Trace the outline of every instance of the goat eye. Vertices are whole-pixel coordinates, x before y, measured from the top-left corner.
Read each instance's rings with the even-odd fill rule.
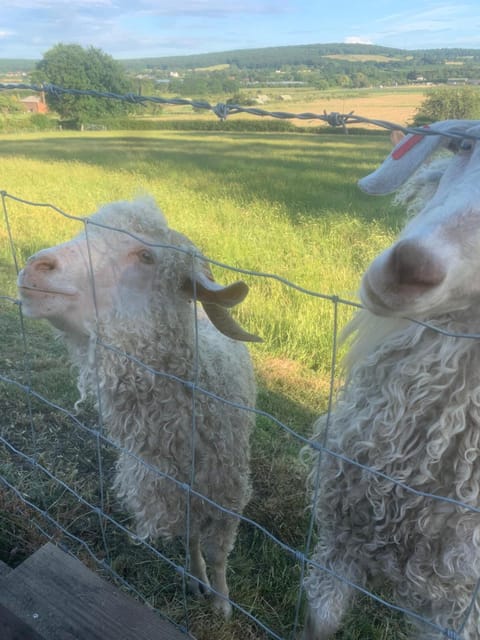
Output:
[[[149,264],[149,265],[154,263],[154,259],[152,254],[148,250],[142,249],[138,254],[139,260],[144,264]]]

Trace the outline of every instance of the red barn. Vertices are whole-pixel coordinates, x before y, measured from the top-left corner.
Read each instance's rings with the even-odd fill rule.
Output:
[[[42,98],[38,96],[33,95],[25,98],[20,101],[25,111],[32,113],[48,113],[48,108],[46,104]]]

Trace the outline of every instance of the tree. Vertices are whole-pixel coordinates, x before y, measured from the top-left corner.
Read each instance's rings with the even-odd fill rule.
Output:
[[[22,112],[22,108],[20,103],[17,97],[4,93],[0,93],[0,114],[9,114]]]
[[[193,98],[200,96],[211,96],[226,93],[232,93],[239,90],[240,83],[223,72],[214,71],[212,72],[194,72],[187,74],[182,78],[174,79],[170,80],[168,87],[169,92],[181,96],[188,96]]]
[[[414,124],[417,126],[441,120],[454,119],[476,119],[480,118],[480,88],[471,86],[451,86],[449,87],[440,87],[435,89],[430,92],[425,100],[420,106],[414,119]]]
[[[45,53],[43,59],[37,64],[34,79],[41,82],[47,82],[64,88],[118,93],[123,94],[132,90],[132,86],[123,67],[110,56],[99,49],[92,47],[85,49],[78,45],[58,44]],[[57,112],[61,118],[72,120],[79,125],[95,119],[127,114],[132,106],[125,102],[113,99],[97,98],[90,96],[76,96],[67,94],[57,95],[49,92],[46,97],[47,103],[50,109]]]
[[[367,76],[362,72],[357,72],[352,75],[352,83],[354,87],[359,88],[364,88],[369,86],[370,82]]]

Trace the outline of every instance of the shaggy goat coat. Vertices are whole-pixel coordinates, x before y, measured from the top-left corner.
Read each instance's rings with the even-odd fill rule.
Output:
[[[420,491],[453,498],[475,507],[479,507],[480,483],[480,345],[478,341],[445,336],[440,340],[434,330],[413,323],[393,332],[366,357],[352,366],[330,421],[330,437],[326,446],[369,469],[323,454],[321,461],[320,491],[316,515],[319,528],[319,539],[313,560],[362,587],[385,582],[392,584],[394,602],[425,616],[443,627],[458,628],[462,623],[480,573],[480,515],[457,506],[415,494],[388,479],[384,475]],[[348,586],[314,565],[305,584],[310,604],[332,632],[353,594]],[[434,323],[441,329],[466,333],[474,327],[452,316]],[[479,600],[469,618],[462,637],[472,640],[479,637]],[[355,321],[360,324],[378,324],[365,310]],[[441,638],[437,632],[429,636],[424,628],[422,638]],[[326,633],[312,638],[329,638]],[[356,340],[363,339],[360,329]]]
[[[224,306],[234,306],[246,293],[246,286],[239,282],[224,289],[212,281],[207,263],[184,236],[168,228],[165,219],[150,200],[108,204],[88,220],[87,231],[70,242],[34,255],[18,278],[26,313],[35,317],[47,317],[59,330],[78,369],[81,398],[90,392],[97,397],[101,417],[109,434],[121,447],[114,488],[135,519],[138,536],[145,538],[189,536],[191,572],[198,580],[191,583],[198,593],[209,587],[202,551],[211,570],[215,606],[228,616],[230,609],[225,575],[226,559],[233,546],[239,519],[192,492],[197,492],[222,507],[240,514],[250,498],[249,439],[255,413],[237,407],[254,407],[256,391],[252,364],[246,346],[220,333],[202,310],[191,299],[205,295],[207,313],[225,323],[226,313],[216,302],[220,297]],[[63,308],[56,309],[58,294],[40,306],[35,288],[64,290],[74,281],[86,295],[72,315],[68,295]],[[228,317],[229,334],[255,340]],[[89,269],[80,270],[81,263],[88,263]],[[223,299],[230,290],[232,299]]]
[[[480,577],[480,340],[444,334],[479,334],[480,296],[471,289],[472,278],[478,278],[478,272],[450,279],[451,254],[465,260],[474,246],[469,204],[465,211],[447,201],[443,223],[441,203],[448,200],[449,177],[444,171],[457,178],[475,169],[476,157],[452,159],[452,168],[442,159],[438,171],[425,172],[424,210],[410,222],[400,240],[373,263],[363,279],[362,300],[386,317],[376,317],[367,308],[358,313],[346,330],[352,341],[346,364],[346,378],[331,417],[318,420],[316,440],[321,443],[326,434],[326,447],[342,457],[316,452],[310,476],[311,486],[319,486],[315,511],[318,528],[318,540],[306,582],[309,610],[304,637],[308,640],[326,640],[334,635],[356,592],[351,583],[368,589],[387,584],[391,587],[387,599],[416,614],[410,618],[412,637],[424,640],[444,637],[443,629],[453,630],[464,640],[480,639],[480,597],[476,590]],[[409,174],[408,156],[398,170],[403,176],[394,175],[395,159],[390,157],[372,181],[393,178],[395,190]],[[421,320],[429,319],[433,328],[401,318],[410,312]],[[460,252],[447,246],[449,235],[462,247]],[[429,219],[428,200],[435,194],[435,207]],[[421,143],[434,149],[438,140]],[[441,259],[443,248],[448,260],[446,266]],[[464,286],[463,302],[456,298]],[[443,238],[443,244],[435,239],[434,232]],[[447,216],[458,214],[453,224]],[[408,198],[417,189],[407,188]],[[447,498],[426,497],[419,492]],[[431,232],[437,222],[441,230]],[[461,501],[464,507],[447,500]]]

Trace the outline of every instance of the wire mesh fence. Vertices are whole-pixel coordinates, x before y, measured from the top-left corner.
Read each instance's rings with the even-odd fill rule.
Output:
[[[3,503],[13,501],[38,537],[56,541],[135,594],[191,637],[206,637],[218,625],[220,637],[233,637],[235,626],[241,629],[242,637],[290,640],[300,637],[305,615],[304,576],[311,564],[328,573],[331,569],[317,565],[311,554],[315,539],[315,514],[307,509],[309,499],[304,489],[306,471],[301,462],[301,450],[307,446],[321,452],[321,456],[331,456],[383,478],[402,490],[439,502],[450,503],[477,514],[480,508],[459,501],[423,492],[377,470],[371,469],[311,437],[309,423],[302,430],[291,426],[270,408],[238,406],[240,410],[254,412],[260,434],[253,446],[254,495],[243,514],[197,491],[194,485],[162,471],[111,438],[104,426],[101,403],[88,401],[78,405],[78,392],[63,344],[53,339],[49,328],[24,318],[19,300],[8,291],[0,292],[0,308],[7,331],[2,344],[0,379],[2,398],[0,481],[4,488]],[[240,521],[240,532],[229,562],[230,602],[234,611],[233,622],[225,623],[213,617],[205,604],[194,599],[189,592],[191,561],[188,551],[188,525],[181,542],[139,538],[130,514],[123,511],[112,488],[118,456],[129,456],[175,485],[184,493],[186,506],[194,497]],[[270,279],[302,296],[311,296],[330,309],[332,333],[330,380],[325,400],[330,414],[333,408],[340,375],[337,369],[339,309],[360,307],[355,301],[306,289],[275,274],[238,268],[209,259],[216,268],[245,275],[252,281]],[[43,209],[52,217],[68,217],[78,222],[79,230],[89,225],[85,220],[48,203],[36,203],[2,191],[4,237],[11,250],[11,263],[5,266],[13,281],[22,267],[16,248],[20,240],[11,230],[11,202],[33,210]],[[347,583],[370,601],[375,601],[392,614],[401,613],[409,618],[422,620],[429,629],[454,640],[462,638],[461,630],[439,627],[431,620],[333,572],[336,579]],[[157,377],[173,378],[168,372],[158,370],[128,353],[122,345],[96,341],[96,350],[114,352]],[[172,381],[222,405],[232,405],[232,401],[199,384],[195,378],[178,378]],[[274,442],[288,453],[289,474],[286,484],[278,485],[278,476],[267,477],[276,464]],[[452,334],[440,328],[431,327],[442,334],[478,339],[475,334]],[[471,593],[472,609],[480,585]],[[192,425],[195,430],[195,403],[192,404]],[[346,126],[346,118],[336,118],[339,125]],[[318,473],[316,491],[322,491]],[[392,124],[389,129],[403,129]],[[59,90],[43,86],[42,90]]]
[[[1,304],[11,332],[2,356],[3,368],[0,378],[3,387],[4,417],[0,439],[2,446],[2,484],[12,497],[26,506],[30,523],[46,538],[62,543],[73,553],[79,554],[161,612],[186,633],[191,632],[199,604],[193,604],[188,591],[189,561],[184,545],[140,539],[128,514],[122,512],[111,488],[116,460],[120,454],[136,456],[110,438],[102,426],[102,418],[91,404],[76,410],[77,395],[73,378],[66,379],[66,360],[61,345],[53,340],[50,332],[23,317],[20,302],[13,296],[1,295]],[[195,496],[241,520],[240,553],[232,561],[240,583],[231,595],[231,604],[252,637],[297,638],[303,623],[304,605],[302,582],[307,566],[312,563],[311,550],[315,534],[313,514],[302,517],[301,525],[295,523],[296,535],[256,518],[255,506],[243,514],[229,510],[191,486],[141,460],[143,464],[181,488],[188,500]],[[242,593],[241,585],[260,578],[257,571],[266,571],[270,561],[271,579],[288,595],[290,621],[281,621],[280,611],[268,616]],[[308,432],[298,432],[270,413],[256,408],[257,418],[265,421],[278,439],[287,440],[297,456],[306,444],[318,449],[325,455],[337,457],[352,465],[362,465],[308,437]],[[356,303],[319,293],[307,291],[280,277],[282,286],[298,289],[302,295],[313,295],[331,305],[333,339],[329,411],[332,407],[336,380],[338,308],[343,305],[358,307]],[[9,201],[13,199],[28,207],[47,207],[53,216],[72,215],[44,203],[33,203],[3,192],[4,226],[9,235],[14,273],[21,267],[15,251],[15,240],[10,231]],[[417,612],[406,609],[366,590],[362,585],[351,584],[356,590],[388,608],[414,618],[422,618]],[[478,513],[480,509],[416,490],[377,471],[370,471],[406,490],[435,500],[452,502]],[[156,376],[169,376],[167,372],[154,370],[124,351],[122,345],[109,345],[99,340],[97,350],[113,350],[150,370]],[[178,385],[191,385],[197,394],[205,394],[221,403],[230,403],[208,389],[196,386],[194,380],[177,379]],[[287,606],[276,592],[269,604],[272,608]],[[292,467],[293,487],[298,491],[299,470]],[[246,272],[254,278],[277,277],[259,272]],[[450,629],[445,629],[444,636],[452,638],[462,638]],[[278,513],[279,521],[290,521],[288,513]],[[300,499],[301,509],[297,503],[295,519],[307,503]],[[282,499],[287,506],[292,497],[285,494]],[[246,557],[251,565],[245,570]],[[338,574],[338,580],[349,580]]]
[[[287,622],[262,620],[255,612],[252,602],[232,597],[233,608],[267,637],[282,638],[285,628],[291,627],[289,635],[297,632],[301,621],[302,602],[301,575],[306,559],[300,536],[298,547],[292,545],[289,539],[255,518],[255,514],[241,514],[227,509],[204,494],[199,494],[193,486],[161,471],[112,440],[104,431],[100,404],[97,411],[89,405],[76,409],[78,395],[73,378],[54,382],[52,387],[43,366],[51,372],[54,360],[67,358],[59,343],[52,341],[52,336],[24,317],[18,299],[4,294],[0,300],[12,334],[0,379],[5,391],[4,401],[6,413],[13,407],[17,419],[4,425],[1,437],[3,448],[2,483],[33,512],[32,522],[47,538],[64,541],[69,549],[85,553],[100,567],[157,608],[185,631],[190,630],[191,602],[186,584],[192,576],[189,571],[188,544],[167,546],[140,539],[128,514],[122,514],[111,488],[116,458],[123,453],[134,458],[181,489],[187,500],[197,497],[241,521],[240,544],[259,550],[267,558],[258,560],[260,567],[272,553],[283,575],[288,574],[291,621]],[[133,361],[156,377],[168,377],[180,386],[188,386],[197,394],[207,396],[224,405],[235,405],[232,401],[196,384],[195,379],[181,379],[143,363],[123,350],[122,346],[97,340],[96,349],[112,351]],[[12,251],[12,278],[21,269],[16,250],[16,241],[11,232],[9,204],[11,200],[33,209],[47,207],[53,216],[75,217],[53,206],[31,202],[3,192],[4,223]],[[239,406],[241,410],[253,412],[278,436],[292,442],[296,450],[309,442],[308,437],[299,433],[267,411]],[[135,583],[135,556],[156,567],[149,589]],[[256,273],[255,277],[272,278],[297,289],[303,294],[305,290],[273,274]],[[116,568],[119,555],[130,555],[124,577]],[[339,304],[338,298],[310,292],[335,307]],[[258,580],[255,558],[250,558],[249,572]],[[52,378],[63,377],[66,365],[64,361]],[[308,519],[308,538],[312,539],[313,519]],[[164,590],[166,605],[162,605],[157,592]],[[240,270],[212,261],[219,267],[244,273]],[[45,359],[40,371],[36,359]],[[86,221],[79,217],[80,226]],[[303,510],[303,496],[299,501]]]

